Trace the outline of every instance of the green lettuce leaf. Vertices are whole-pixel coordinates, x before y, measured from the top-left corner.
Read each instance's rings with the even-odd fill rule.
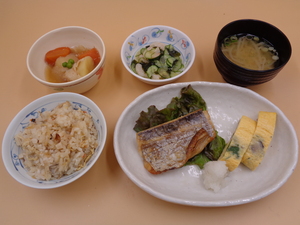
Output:
[[[188,160],[188,162],[184,165],[196,165],[200,167],[202,170],[205,164],[206,163],[210,161],[211,161],[206,155],[201,152],[202,153],[200,153]]]
[[[140,114],[140,116],[135,125],[133,129],[137,132],[141,131],[160,124],[170,121],[199,109],[206,110],[206,103],[198,92],[193,89],[191,85],[187,85],[189,86],[182,88],[181,93],[181,98],[176,97],[172,98],[171,102],[164,109],[158,110],[156,106],[152,105],[148,107],[147,112],[143,111]]]
[[[205,155],[211,160],[218,160],[223,151],[224,148],[226,144],[224,139],[217,134],[214,140],[209,143],[202,152]]]

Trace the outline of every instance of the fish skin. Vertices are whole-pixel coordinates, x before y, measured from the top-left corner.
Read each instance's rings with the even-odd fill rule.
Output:
[[[198,154],[203,150],[205,146],[215,138],[216,134],[213,124],[207,111],[198,110],[191,113],[173,120],[137,133],[136,138],[138,146],[138,150],[143,159],[144,166],[151,174],[159,174],[166,171],[182,167],[189,159]]]

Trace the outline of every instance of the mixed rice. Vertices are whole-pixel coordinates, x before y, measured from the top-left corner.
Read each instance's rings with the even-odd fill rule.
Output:
[[[71,103],[67,101],[58,105],[56,108],[51,111],[45,111],[41,113],[38,118],[31,120],[29,126],[15,136],[16,144],[22,148],[22,152],[19,156],[28,172],[29,175],[38,180],[49,180],[58,179],[65,175],[69,175],[79,170],[83,167],[93,154],[98,144],[97,139],[97,131],[91,116],[87,113],[79,108],[75,110],[72,106]]]

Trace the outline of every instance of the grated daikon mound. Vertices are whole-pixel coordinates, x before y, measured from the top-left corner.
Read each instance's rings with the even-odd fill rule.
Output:
[[[226,186],[226,182],[225,178],[227,177],[228,173],[228,169],[225,161],[212,161],[208,162],[204,165],[202,177],[204,186],[208,190],[214,190],[212,191],[217,192],[219,191],[224,187]]]

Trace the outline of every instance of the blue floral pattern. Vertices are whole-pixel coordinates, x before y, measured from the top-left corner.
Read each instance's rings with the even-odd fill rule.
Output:
[[[145,29],[142,29],[138,31],[133,35],[128,38],[125,47],[125,51],[123,52],[126,63],[129,67],[134,58],[134,56],[138,50],[142,47],[146,46],[154,42],[159,42],[167,44],[172,44],[176,50],[180,52],[182,57],[183,63],[186,68],[190,64],[192,51],[191,44],[189,40],[178,30],[169,28],[167,29],[163,26],[158,26],[154,27],[149,27]]]
[[[141,46],[146,45],[149,41],[150,39],[148,35],[144,35],[140,38],[138,38],[138,45]]]
[[[20,160],[19,159],[18,155],[14,153],[13,154],[11,150],[11,155],[12,153],[11,158],[13,162],[13,166],[14,165],[16,170],[18,170],[18,167],[22,165]]]
[[[160,29],[160,28],[155,28],[151,30],[151,37],[155,38],[159,38],[162,34],[162,33],[165,31]]]

